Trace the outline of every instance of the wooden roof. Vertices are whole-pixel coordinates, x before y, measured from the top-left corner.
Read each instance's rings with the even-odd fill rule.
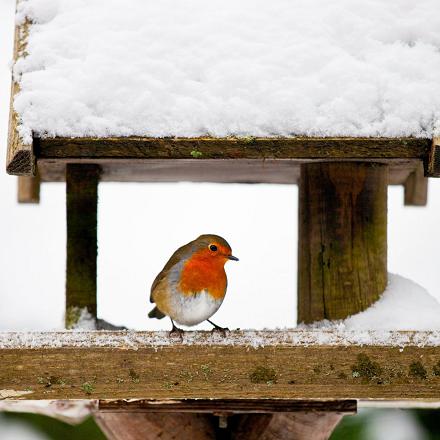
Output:
[[[64,181],[66,163],[94,163],[102,166],[101,178],[105,181],[136,181],[163,182],[182,181],[297,183],[300,163],[312,161],[362,161],[385,162],[390,166],[389,184],[404,184],[423,162],[425,175],[440,176],[440,139],[400,138],[314,138],[308,137],[274,138],[236,137],[220,138],[149,138],[143,137],[111,138],[34,138],[31,145],[23,144],[17,130],[18,119],[13,107],[14,96],[20,89],[14,81],[12,85],[7,160],[7,173],[15,175],[33,176],[38,172],[42,181]],[[18,59],[26,50],[26,37],[28,33],[28,23],[15,30],[14,59]]]

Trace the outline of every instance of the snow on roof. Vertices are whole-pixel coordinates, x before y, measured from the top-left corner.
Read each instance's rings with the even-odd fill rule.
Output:
[[[440,17],[437,0],[295,0],[160,0],[21,0],[18,5],[17,22],[32,21],[25,57],[20,57],[13,70],[22,90],[13,103],[21,121],[19,131],[25,143],[30,143],[32,133],[42,136],[149,136],[153,137],[240,136],[403,136],[432,137],[440,112]]]

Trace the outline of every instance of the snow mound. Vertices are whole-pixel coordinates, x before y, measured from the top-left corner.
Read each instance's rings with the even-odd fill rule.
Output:
[[[363,312],[353,315],[346,319],[341,321],[322,321],[314,323],[308,326],[301,325],[300,328],[336,328],[339,330],[356,331],[371,330],[385,331],[396,330],[410,330],[421,331],[440,330],[440,303],[433,297],[422,287],[414,282],[401,276],[394,274],[389,274],[389,279],[387,288],[380,299],[370,307]]]
[[[437,0],[335,0],[239,0],[126,0],[20,0],[17,21],[32,20],[26,53],[15,65],[14,74],[22,89],[13,103],[20,119],[19,131],[25,143],[31,143],[33,133],[41,136],[177,136],[181,137],[204,136],[403,136],[432,137],[440,114],[440,17]]]

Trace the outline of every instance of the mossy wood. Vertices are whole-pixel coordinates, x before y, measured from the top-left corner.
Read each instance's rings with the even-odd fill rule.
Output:
[[[95,318],[97,313],[96,290],[97,268],[97,209],[98,187],[100,168],[96,165],[80,165],[70,164],[66,170],[67,246],[66,281],[66,328],[72,328],[80,316],[81,310],[86,309]]]
[[[299,192],[298,322],[311,322],[324,319],[334,320],[341,319],[364,310],[377,300],[385,289],[387,281],[387,166],[381,163],[319,163],[302,165]]]
[[[208,332],[195,332],[185,336],[183,344],[178,337],[167,343],[165,333],[125,332],[59,332],[50,334],[4,334],[1,338],[1,348],[0,391],[12,391],[13,399],[22,396],[27,399],[74,399],[81,398],[104,399],[183,399],[187,398],[208,399],[379,399],[416,402],[431,401],[440,402],[440,347],[432,345],[440,336],[437,332],[427,334],[396,332],[391,335],[398,345],[356,345],[333,338],[331,333],[311,332],[288,332],[284,336],[273,332],[243,332],[235,331],[225,340]],[[336,345],[315,345],[317,340],[330,340]],[[259,340],[262,346],[254,348],[250,342]]]

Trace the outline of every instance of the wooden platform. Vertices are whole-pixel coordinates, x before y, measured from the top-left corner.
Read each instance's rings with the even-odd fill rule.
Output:
[[[208,332],[188,332],[182,341],[178,338],[169,338],[167,332],[86,332],[0,333],[0,354],[2,361],[0,372],[0,391],[3,399],[82,399],[87,398],[111,400],[138,399],[171,400],[170,405],[181,399],[252,399],[259,399],[259,405],[264,405],[264,399],[386,400],[418,404],[425,402],[440,402],[440,332],[353,332],[349,333],[290,330],[286,331],[233,331],[226,337]]]

